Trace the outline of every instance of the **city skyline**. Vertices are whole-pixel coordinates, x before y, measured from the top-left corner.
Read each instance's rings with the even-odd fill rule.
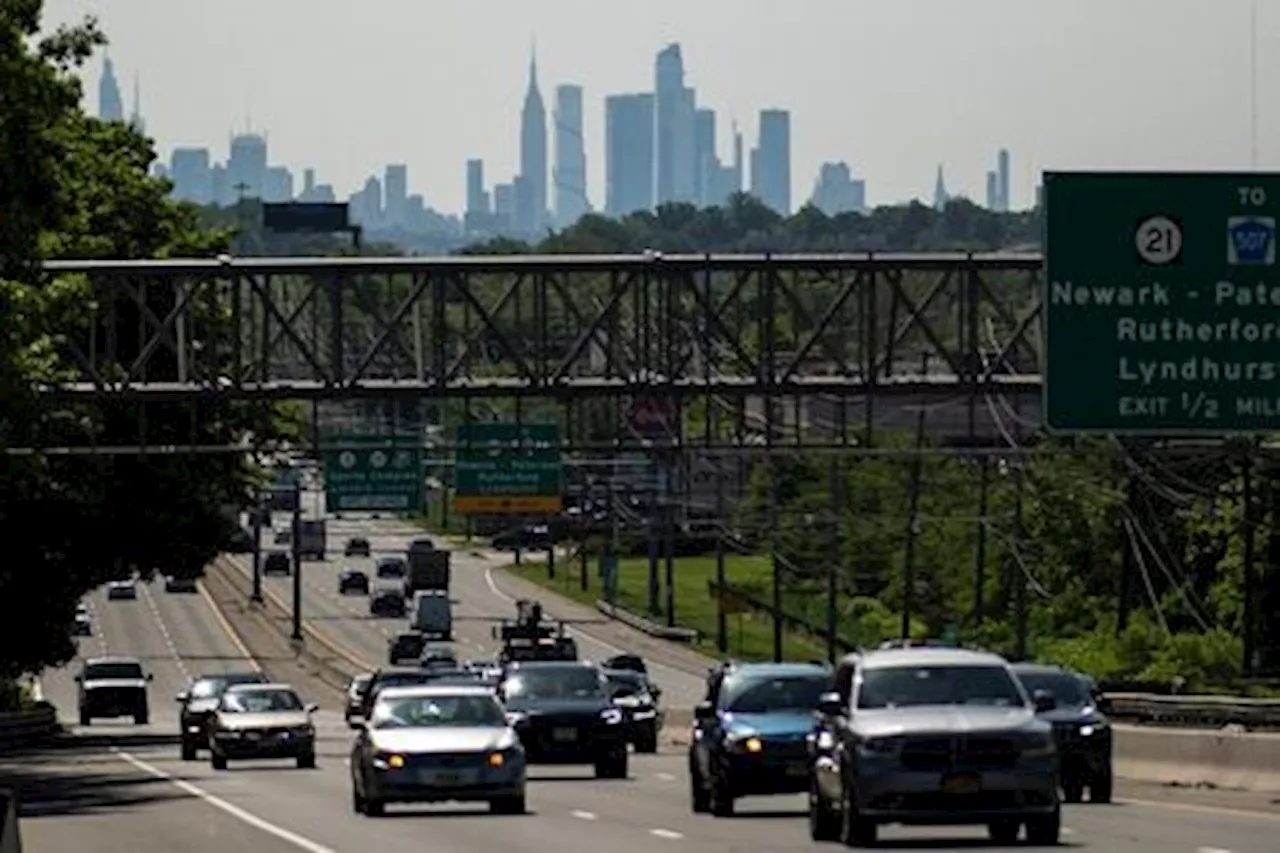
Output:
[[[554,0],[531,9],[499,2],[481,25],[455,8],[432,10],[429,32],[419,11],[375,0],[357,16],[325,2],[254,4],[252,28],[241,26],[250,7],[234,0],[210,10],[179,0],[156,7],[49,0],[48,25],[96,12],[110,38],[122,81],[138,72],[146,85],[148,126],[163,153],[174,145],[218,143],[249,114],[270,130],[274,158],[292,164],[310,163],[344,195],[384,163],[403,161],[430,204],[450,211],[464,208],[464,161],[478,155],[492,176],[516,173],[518,127],[510,105],[519,101],[530,33],[538,33],[544,80],[582,84],[592,204],[602,208],[605,95],[646,89],[654,47],[677,39],[691,58],[692,84],[721,110],[718,154],[728,160],[730,122],[754,139],[757,109],[777,104],[792,111],[794,125],[792,197],[801,202],[823,163],[844,161],[871,181],[871,205],[930,198],[933,170],[943,162],[951,190],[982,202],[993,151],[1002,146],[1014,151],[1013,207],[1029,207],[1037,174],[1044,168],[1233,168],[1249,162],[1248,98],[1234,82],[1248,77],[1248,4],[1229,1],[1210,10],[1193,3],[1136,1],[1119,9],[1097,2],[1024,4],[976,0],[960,11],[938,2],[838,4],[817,0],[802,10],[764,16],[762,4],[699,4],[696,9],[657,0],[644,10],[596,9]],[[1261,163],[1276,159],[1277,117],[1264,101],[1259,119]],[[1179,12],[1157,41],[1147,37],[1144,21],[1157,10],[1167,20],[1173,5]],[[1280,60],[1264,55],[1258,68],[1262,87],[1277,77]],[[1262,9],[1260,39],[1275,31],[1280,17]],[[86,95],[92,95],[98,68],[86,68]],[[835,50],[845,33],[857,33],[849,50]],[[343,42],[343,62],[321,60]],[[337,39],[337,33],[366,33],[372,38]],[[577,38],[583,32],[610,32],[609,38]],[[736,21],[733,40],[722,37],[729,22]],[[768,62],[801,54],[806,61]],[[1085,44],[1090,62],[1078,62]]]

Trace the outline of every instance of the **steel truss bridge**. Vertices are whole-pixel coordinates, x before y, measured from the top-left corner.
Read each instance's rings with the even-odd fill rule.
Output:
[[[1040,422],[1041,255],[663,255],[634,256],[509,256],[503,257],[251,259],[50,262],[47,274],[87,276],[95,298],[84,313],[58,332],[74,376],[40,390],[60,397],[147,405],[220,400],[273,401],[429,400],[470,406],[484,400],[568,410],[594,400],[714,401],[744,420],[798,432],[851,433],[914,425],[922,408],[930,413],[930,430],[959,440],[993,438],[1019,423],[1026,432]]]

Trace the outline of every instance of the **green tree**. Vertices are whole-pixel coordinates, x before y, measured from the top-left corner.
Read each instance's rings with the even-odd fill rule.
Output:
[[[149,141],[122,124],[98,121],[83,114],[76,70],[105,40],[92,20],[42,36],[40,0],[0,0],[0,207],[5,225],[0,230],[0,447],[8,451],[0,459],[0,533],[10,550],[0,565],[0,680],[67,660],[76,650],[68,634],[75,603],[83,594],[126,571],[195,574],[225,546],[232,529],[221,509],[246,506],[262,474],[246,454],[57,456],[11,452],[38,445],[113,447],[174,444],[229,445],[253,435],[266,439],[292,436],[295,425],[272,409],[220,402],[134,405],[110,400],[73,404],[41,394],[38,387],[74,375],[67,343],[85,344],[112,299],[120,341],[119,360],[127,365],[142,350],[143,336],[126,332],[143,326],[142,310],[132,295],[112,295],[85,278],[47,275],[41,262],[62,258],[136,258],[209,255],[225,250],[227,234],[201,229],[196,209],[168,199],[169,185],[148,175],[155,154]],[[192,327],[212,336],[225,329],[228,313],[214,300],[202,300],[192,310]],[[160,349],[147,365],[149,379],[175,379],[177,356]],[[164,317],[179,298],[172,288],[147,288],[146,308]],[[212,341],[195,342],[206,360],[219,357]]]

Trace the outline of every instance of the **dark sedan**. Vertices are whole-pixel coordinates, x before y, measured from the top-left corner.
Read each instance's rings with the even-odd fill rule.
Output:
[[[394,588],[382,588],[374,591],[371,595],[369,601],[369,611],[372,616],[382,618],[403,618],[407,612],[407,605],[402,591]]]
[[[369,557],[371,554],[371,545],[368,539],[363,537],[352,537],[347,540],[344,549],[344,556],[349,557]]]
[[[188,688],[177,695],[176,700],[179,704],[181,756],[183,760],[196,760],[199,749],[207,748],[209,736],[208,721],[216,711],[219,701],[228,688],[238,685],[266,683],[266,677],[261,672],[245,672],[202,675],[196,678]]]
[[[365,573],[357,570],[347,570],[340,573],[338,584],[340,595],[368,595],[370,587],[369,578]]]

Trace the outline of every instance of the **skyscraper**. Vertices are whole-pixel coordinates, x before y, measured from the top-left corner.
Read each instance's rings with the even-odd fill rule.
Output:
[[[481,159],[472,159],[467,161],[466,169],[467,191],[467,201],[466,212],[469,217],[488,215],[489,211],[489,205],[484,182],[484,165]]]
[[[175,148],[171,153],[169,174],[174,183],[173,196],[178,199],[205,205],[215,202],[210,152],[204,148]]]
[[[997,167],[999,190],[999,212],[1007,212],[1011,211],[1010,186],[1010,155],[1008,150],[1002,148],[998,153],[998,163]]]
[[[403,227],[407,222],[408,185],[407,176],[407,166],[403,164],[390,164],[385,167],[384,178],[386,222],[390,227]]]
[[[769,109],[760,111],[759,130],[759,140],[756,161],[753,165],[752,183],[762,202],[784,216],[789,216],[791,211],[791,135],[790,112],[783,110]],[[758,168],[759,179],[754,175]]]
[[[655,155],[654,203],[658,205],[680,201],[696,202],[696,188],[694,184],[693,115],[696,104],[692,91],[686,88],[684,81],[684,69],[680,45],[672,43],[658,53],[655,65],[655,113],[653,130]]]
[[[515,228],[527,236],[540,236],[544,230],[547,211],[547,170],[548,166],[547,145],[546,110],[538,87],[537,76],[536,55],[531,55],[528,86],[523,106],[521,122],[520,179],[516,184]]]
[[[146,129],[145,121],[142,115],[141,106],[140,83],[138,76],[135,73],[133,90],[134,99],[133,108],[129,123],[136,133],[145,135]]]
[[[227,175],[232,199],[237,200],[241,198],[262,198],[267,168],[267,139],[263,136],[248,133],[233,136],[230,143],[230,153],[227,164]]]
[[[988,209],[993,212],[998,212],[1000,208],[1000,193],[998,173],[995,171],[988,171],[986,174],[986,205]]]
[[[655,120],[655,96],[650,93],[611,95],[606,100],[606,140],[605,163],[606,176],[605,209],[609,216],[617,217],[643,210],[650,210],[654,207],[655,137],[653,132]]]
[[[99,118],[109,121],[124,121],[124,111],[122,99],[112,60],[108,57],[104,57],[102,73],[99,84]]]
[[[694,179],[698,206],[705,207],[716,204],[719,200],[715,198],[719,163],[716,151],[716,115],[714,110],[706,108],[696,110],[694,124]]]
[[[566,228],[579,220],[590,209],[586,194],[586,160],[583,133],[583,89],[575,85],[560,85],[556,90],[553,181],[555,189],[555,209],[557,225]]]

